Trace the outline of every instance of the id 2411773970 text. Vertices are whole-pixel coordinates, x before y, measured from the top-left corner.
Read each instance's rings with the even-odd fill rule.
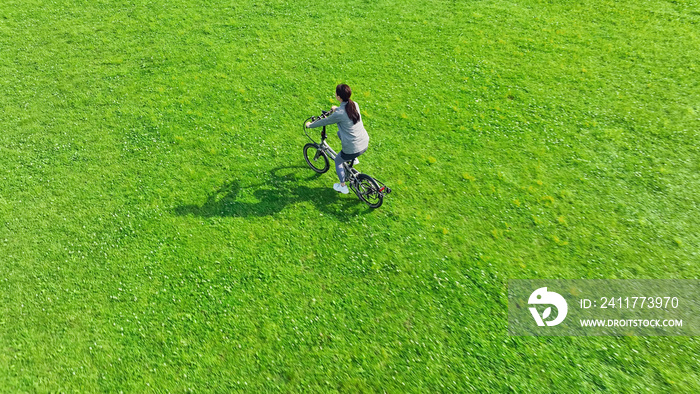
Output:
[[[603,309],[610,308],[633,309],[637,308],[658,309],[676,309],[679,305],[679,301],[678,297],[643,297],[634,296],[632,297],[602,297],[598,300],[594,299],[593,300],[585,298],[579,300],[580,307],[584,309],[593,308],[599,308]]]

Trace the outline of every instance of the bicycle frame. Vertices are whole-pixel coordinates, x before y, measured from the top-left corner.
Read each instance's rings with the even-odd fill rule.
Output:
[[[318,145],[320,150],[324,152],[333,162],[339,153],[335,152],[326,142],[327,139],[326,126],[323,126],[321,134],[321,142],[320,144],[313,140],[308,134],[305,129],[305,132],[310,140]],[[342,164],[345,168],[346,182],[354,182],[356,177],[360,172],[353,168],[352,161],[347,161]]]

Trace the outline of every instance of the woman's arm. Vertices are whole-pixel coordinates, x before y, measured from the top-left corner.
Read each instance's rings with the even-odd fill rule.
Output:
[[[341,120],[340,116],[340,112],[335,111],[325,118],[319,119],[313,122],[307,122],[306,126],[309,128],[315,128],[328,125],[337,123]]]

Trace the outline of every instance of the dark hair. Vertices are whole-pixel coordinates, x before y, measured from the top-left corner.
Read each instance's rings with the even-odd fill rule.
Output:
[[[344,84],[339,84],[336,88],[336,93],[343,101],[347,102],[346,107],[346,112],[351,121],[355,124],[360,120],[360,115],[354,102],[350,98],[352,93],[351,89],[348,85]]]

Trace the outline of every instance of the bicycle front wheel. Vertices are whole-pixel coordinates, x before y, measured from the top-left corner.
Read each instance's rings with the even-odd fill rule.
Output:
[[[328,158],[324,152],[320,149],[317,144],[309,143],[303,147],[303,151],[304,157],[307,163],[311,169],[318,173],[323,173],[327,172],[330,166]]]
[[[357,191],[358,197],[362,200],[371,208],[377,208],[381,206],[383,202],[383,194],[379,191],[379,187],[375,180],[368,175],[364,174],[359,174],[358,178],[357,187]]]

